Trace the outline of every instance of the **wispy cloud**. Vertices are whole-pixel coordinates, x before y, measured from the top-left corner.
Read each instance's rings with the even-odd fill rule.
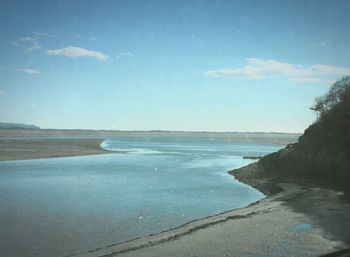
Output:
[[[23,37],[15,41],[9,43],[13,44],[12,45],[26,49],[28,51],[38,50],[42,48],[38,41],[35,38],[27,36],[28,37]]]
[[[248,79],[264,79],[274,77],[284,77],[290,80],[308,82],[329,82],[330,80],[329,76],[340,76],[350,74],[350,68],[317,64],[310,66],[297,65],[269,59],[249,58],[247,60],[247,65],[236,68],[207,70],[204,74],[214,77],[222,77]]]
[[[4,91],[0,91],[0,95],[4,95],[6,93]]]
[[[30,75],[37,75],[41,73],[37,70],[28,68],[20,68],[22,69],[18,69],[18,70]]]
[[[133,57],[134,56],[133,53],[132,53],[128,51],[126,52],[121,52],[116,56],[117,58],[124,57]]]
[[[86,57],[93,58],[104,61],[108,59],[110,57],[102,52],[90,50],[84,48],[71,46],[69,46],[64,48],[51,50],[46,50],[46,53],[50,55],[65,56],[73,58],[82,57]]]
[[[55,34],[51,34],[43,32],[33,32],[32,34],[36,36],[42,37],[55,38],[58,36]]]

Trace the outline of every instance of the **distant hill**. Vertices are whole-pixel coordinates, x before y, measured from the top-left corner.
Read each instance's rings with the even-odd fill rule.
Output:
[[[317,98],[314,105],[311,109],[315,110],[318,114],[318,120],[306,129],[304,133],[295,144],[291,144],[278,152],[270,154],[262,158],[257,162],[253,164],[232,172],[238,179],[245,180],[267,179],[269,182],[273,181],[277,182],[294,180],[305,183],[314,183],[328,187],[342,189],[346,191],[350,191],[350,77],[344,77],[333,85],[328,93],[321,97]]]
[[[18,123],[8,123],[0,122],[0,129],[40,129],[40,127],[34,125]]]

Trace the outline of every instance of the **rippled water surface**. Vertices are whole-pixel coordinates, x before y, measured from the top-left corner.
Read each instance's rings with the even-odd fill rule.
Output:
[[[230,209],[243,207],[263,197],[261,193],[252,188],[237,181],[226,172],[230,169],[240,167],[251,162],[241,156],[262,155],[278,150],[281,146],[249,143],[227,142],[221,139],[206,137],[177,137],[173,136],[155,137],[118,137],[107,139],[102,145],[108,149],[127,150],[128,154],[115,154],[35,160],[0,162],[0,244],[1,256],[12,257],[31,257],[64,256],[121,242],[144,235],[159,232],[185,223],[191,220],[213,215]]]

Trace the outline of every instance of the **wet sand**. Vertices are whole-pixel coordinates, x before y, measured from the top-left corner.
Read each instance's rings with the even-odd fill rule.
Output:
[[[100,147],[100,144],[104,141],[101,139],[77,139],[71,138],[73,139],[0,139],[0,161],[11,160],[21,160],[30,159],[45,158],[66,157],[71,156],[90,155],[112,153],[112,151],[109,151]]]
[[[343,201],[341,192],[313,187],[305,187],[292,183],[282,183],[278,185],[283,190],[245,208],[230,211],[211,217],[191,222],[180,227],[154,235],[107,247],[76,255],[80,257],[114,256],[131,257],[162,257],[201,256],[205,257],[224,256],[317,256],[349,247],[350,243],[350,230],[346,229],[350,227],[350,204]]]

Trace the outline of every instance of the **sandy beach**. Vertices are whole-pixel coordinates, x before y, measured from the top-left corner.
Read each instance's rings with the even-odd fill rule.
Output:
[[[102,148],[101,149],[100,144],[104,141],[101,139],[77,139],[71,138],[73,139],[0,139],[0,161],[13,160],[23,160],[28,159],[47,158],[64,157],[71,156],[90,155],[111,153],[112,152]]]
[[[317,256],[349,247],[350,243],[350,231],[344,228],[350,227],[350,204],[345,202],[342,198],[342,193],[331,190],[314,187],[305,187],[292,183],[283,183],[278,185],[283,190],[245,208],[230,211],[211,217],[191,222],[180,227],[146,237],[80,254],[76,257],[118,256],[129,257],[158,257],[201,256],[206,257],[223,256]]]

